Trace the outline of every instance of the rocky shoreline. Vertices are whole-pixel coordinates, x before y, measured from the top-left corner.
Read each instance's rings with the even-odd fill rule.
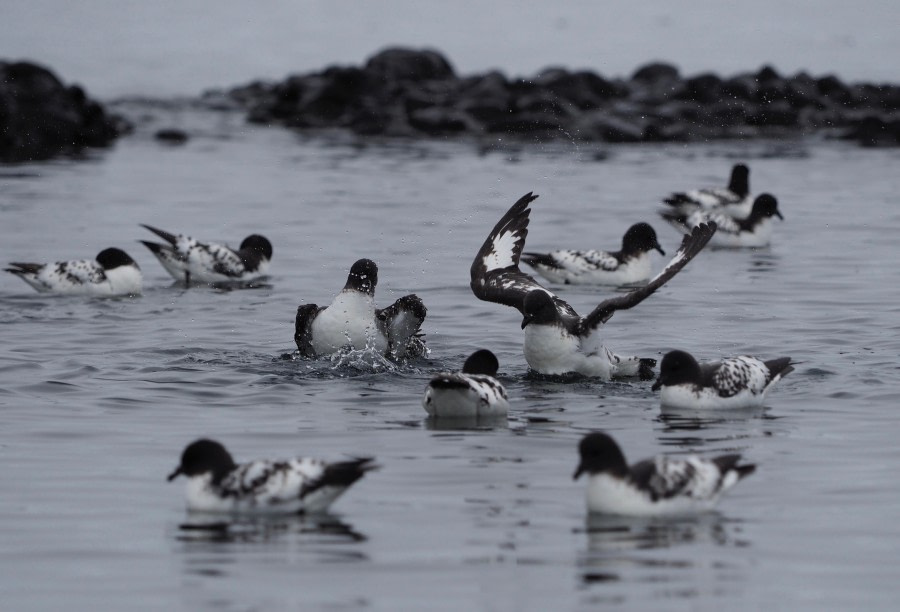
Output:
[[[818,135],[855,141],[863,146],[900,146],[900,85],[843,82],[833,75],[815,77],[802,72],[787,78],[769,67],[728,77],[707,73],[685,77],[672,64],[652,63],[638,68],[631,77],[608,79],[592,71],[548,68],[529,78],[510,78],[498,71],[459,77],[448,60],[437,51],[389,47],[373,55],[361,66],[331,66],[317,72],[295,75],[274,83],[257,82],[202,94],[201,103],[208,108],[241,108],[250,122],[302,130],[340,129],[359,135],[404,138],[467,138],[530,142],[561,140],[618,143],[692,142],[726,139],[740,140]],[[67,86],[49,70],[31,62],[0,62],[0,162],[32,161],[79,153],[86,148],[107,146],[129,130],[129,122],[108,112],[76,85]],[[161,135],[159,139],[173,143],[186,141],[186,134]]]
[[[496,71],[470,76],[457,76],[448,60],[436,51],[389,48],[374,55],[362,66],[331,66],[319,72],[291,76],[275,84],[256,82],[222,92],[209,92],[206,97],[224,96],[247,110],[248,121],[300,129],[343,128],[358,134],[401,137],[498,136],[540,141],[558,139],[611,142],[680,142],[806,135],[825,131],[831,136],[853,140],[867,146],[900,146],[900,86],[881,84],[846,84],[834,76],[814,77],[804,73],[785,78],[770,67],[725,78],[709,73],[684,78],[672,64],[652,63],[639,68],[629,79],[608,79],[594,72],[549,68],[529,78],[511,79]]]

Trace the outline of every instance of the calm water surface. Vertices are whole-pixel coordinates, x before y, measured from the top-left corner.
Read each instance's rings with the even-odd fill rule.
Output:
[[[482,154],[470,143],[356,143],[247,126],[235,115],[149,107],[125,109],[145,119],[135,135],[86,160],[0,168],[1,261],[65,259],[120,245],[135,257],[146,275],[143,297],[111,300],[41,297],[12,275],[0,275],[0,489],[0,596],[7,610],[89,609],[574,610],[599,607],[693,609],[888,609],[896,605],[900,507],[897,406],[900,315],[896,238],[900,229],[898,151],[866,150],[825,141],[645,147],[506,147]],[[767,409],[745,413],[662,414],[649,383],[545,382],[526,377],[518,312],[474,299],[468,287],[468,267],[493,223],[523,192],[536,191],[528,249],[616,247],[629,224],[649,219],[671,253],[680,237],[654,217],[659,198],[674,189],[721,183],[738,159],[750,163],[753,190],[776,193],[785,217],[769,250],[704,252],[656,295],[632,311],[616,313],[604,332],[613,349],[652,357],[680,347],[706,358],[738,353],[793,357],[801,365],[771,393]],[[188,529],[181,487],[164,482],[185,444],[200,435],[222,439],[238,460],[306,454],[338,459],[347,454],[374,455],[383,468],[362,480],[324,518],[241,521],[213,530]],[[741,452],[760,469],[727,496],[714,514],[676,521],[585,518],[582,482],[571,481],[579,437],[598,427],[613,432],[631,460],[661,452]],[[349,265],[364,256],[380,264],[379,303],[414,290],[427,304],[430,357],[398,365],[354,356],[340,362],[291,360],[294,309],[301,302],[327,303],[343,284]],[[276,247],[270,285],[250,291],[178,288],[137,240],[149,237],[139,222],[236,245],[249,232],[265,233]],[[512,406],[508,421],[447,428],[427,421],[419,399],[432,372],[459,365],[478,346],[497,352]],[[583,313],[610,294],[609,288],[563,287],[558,291]],[[180,149],[160,146],[149,135],[160,125],[181,125],[196,135]]]

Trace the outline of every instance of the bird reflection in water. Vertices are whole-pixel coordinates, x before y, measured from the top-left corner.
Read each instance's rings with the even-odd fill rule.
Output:
[[[692,568],[699,559],[709,559],[708,549],[698,555],[697,548],[729,546],[742,547],[750,544],[740,537],[740,521],[725,519],[718,511],[692,516],[663,518],[653,517],[631,517],[595,514],[588,515],[583,532],[587,535],[587,548],[579,556],[577,565],[582,586],[628,580],[667,580],[667,574],[672,571]],[[673,555],[671,548],[687,547],[683,555]],[[654,575],[647,577],[645,571],[651,571]]]

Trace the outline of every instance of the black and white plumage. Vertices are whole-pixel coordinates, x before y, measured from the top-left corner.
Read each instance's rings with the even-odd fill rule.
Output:
[[[723,455],[708,459],[692,455],[677,458],[661,455],[628,466],[620,448],[613,438],[604,432],[595,432],[585,436],[579,444],[580,462],[574,474],[575,480],[583,473],[588,475],[586,499],[589,512],[638,516],[686,514],[708,511],[714,507],[722,493],[734,486],[739,480],[755,471],[755,465],[747,464],[739,465],[741,454]]]
[[[643,222],[632,225],[624,235],[620,251],[610,252],[599,250],[557,250],[542,254],[523,252],[520,259],[530,266],[543,277],[552,282],[567,284],[625,285],[647,281],[651,276],[650,251],[656,250],[665,255],[652,226]]]
[[[772,232],[772,217],[784,218],[778,208],[777,198],[769,194],[762,194],[754,200],[750,214],[744,219],[738,220],[720,212],[710,212],[696,211],[687,215],[670,211],[661,211],[661,216],[680,231],[687,233],[701,223],[715,222],[719,228],[711,242],[711,246],[731,248],[748,247],[762,247],[770,244]]]
[[[662,201],[673,208],[673,212],[688,215],[696,211],[721,213],[736,219],[744,219],[750,214],[754,198],[750,195],[749,180],[749,168],[743,164],[735,164],[732,169],[729,183],[726,188],[704,188],[683,192],[673,193]]]
[[[371,259],[360,259],[354,263],[349,272],[345,286],[329,305],[303,304],[298,307],[295,323],[295,342],[301,355],[308,357],[327,355],[346,348],[358,350],[373,348],[380,353],[392,357],[406,357],[424,354],[425,347],[421,326],[428,312],[424,304],[416,294],[405,295],[384,309],[376,309],[374,294],[378,279],[378,267]]]
[[[679,350],[667,352],[660,365],[660,374],[652,389],[660,391],[661,405],[669,407],[687,409],[749,408],[762,406],[768,391],[783,377],[794,370],[790,357],[783,357],[766,361],[747,356],[738,356],[701,364],[689,353]]]
[[[586,316],[579,316],[571,306],[519,269],[519,261],[527,234],[531,203],[537,196],[528,193],[517,201],[497,223],[476,255],[470,270],[472,291],[479,299],[514,307],[522,313],[525,335],[523,348],[526,360],[531,369],[540,374],[557,375],[575,373],[605,379],[621,376],[653,377],[650,371],[656,360],[617,356],[601,344],[599,328],[619,310],[632,308],[648,297],[675,275],[703,248],[715,231],[715,223],[702,224],[684,238],[678,251],[661,272],[644,285],[625,294],[605,300]]]
[[[165,240],[166,244],[147,241],[141,241],[156,257],[169,274],[177,281],[186,284],[213,284],[244,283],[262,278],[267,275],[273,251],[270,241],[262,235],[253,234],[244,239],[237,250],[215,243],[204,243],[183,234],[176,235],[142,223],[142,226]]]
[[[169,482],[181,475],[187,477],[186,496],[188,511],[247,514],[290,514],[323,512],[342,494],[367,472],[376,469],[372,458],[358,458],[343,462],[327,463],[319,459],[297,458],[282,460],[257,460],[237,465],[222,444],[214,440],[200,439],[188,445],[183,452],[178,466],[168,477]]]
[[[490,351],[482,349],[473,353],[466,361],[461,372],[442,372],[433,377],[427,386],[423,401],[423,407],[430,416],[456,418],[489,417],[505,415],[508,410],[508,398],[505,388],[496,378],[499,366],[498,358]]]
[[[4,270],[19,277],[39,292],[44,293],[75,295],[108,296],[140,295],[142,291],[142,275],[139,266],[127,253],[117,248],[107,248],[100,252],[94,260],[73,260],[44,264],[40,263],[12,262]]]

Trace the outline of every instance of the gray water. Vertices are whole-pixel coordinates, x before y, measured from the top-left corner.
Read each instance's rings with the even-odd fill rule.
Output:
[[[147,121],[114,148],[79,161],[0,167],[1,261],[66,259],[120,245],[135,257],[145,273],[145,295],[129,300],[40,296],[10,274],[0,275],[0,599],[5,610],[95,609],[242,610],[577,610],[597,607],[659,609],[887,609],[896,606],[900,546],[897,425],[900,290],[896,265],[900,152],[813,141],[639,147],[511,146],[481,152],[470,143],[359,142],[249,126],[234,114],[149,108],[125,109]],[[763,411],[663,415],[648,382],[541,382],[527,377],[518,312],[474,299],[468,287],[468,265],[496,219],[525,191],[537,192],[527,248],[615,248],[631,222],[650,220],[670,254],[681,238],[654,216],[660,198],[673,189],[722,183],[737,160],[749,163],[753,190],[776,193],[785,216],[769,249],[703,252],[664,288],[634,310],[617,313],[604,329],[607,344],[620,352],[657,357],[674,347],[708,358],[740,353],[792,357],[801,364],[772,392]],[[240,461],[260,457],[373,455],[382,467],[353,486],[325,518],[236,522],[218,531],[187,529],[182,486],[164,482],[185,444],[200,435],[220,439]],[[658,452],[743,453],[759,470],[724,497],[716,513],[679,520],[586,519],[582,482],[572,482],[577,442],[586,431],[610,430],[632,461]],[[430,309],[424,327],[432,354],[409,363],[291,359],[293,318],[298,303],[327,303],[342,286],[351,262],[370,256],[380,265],[379,304],[414,290]],[[177,287],[136,239],[149,238],[139,222],[235,245],[251,231],[268,235],[275,248],[271,281],[260,289],[232,291]],[[450,428],[427,422],[420,401],[426,382],[436,370],[455,369],[478,346],[497,353],[512,405],[508,421]],[[559,292],[583,313],[611,294],[610,288],[560,287]],[[197,135],[183,147],[160,146],[149,134],[174,123]]]

